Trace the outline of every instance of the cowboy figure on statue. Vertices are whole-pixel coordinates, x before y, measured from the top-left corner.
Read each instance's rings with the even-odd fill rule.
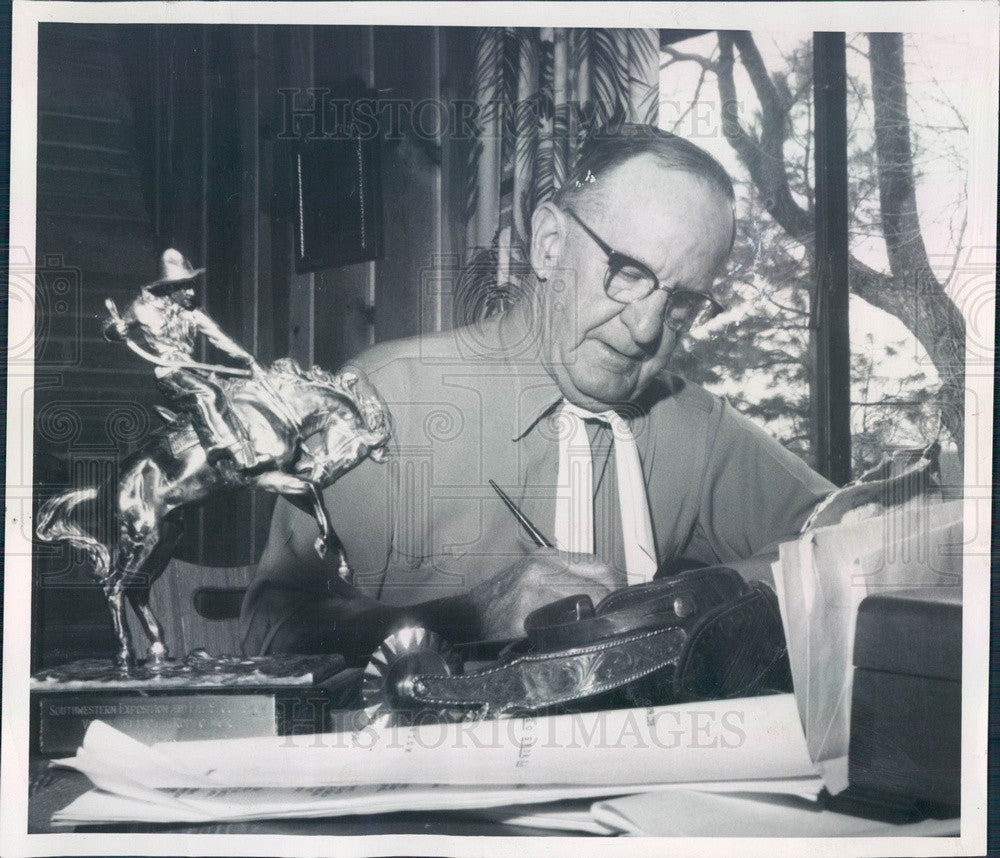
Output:
[[[198,363],[193,358],[195,339],[199,332],[226,354],[252,368],[256,365],[255,358],[223,332],[212,319],[198,308],[193,282],[205,269],[195,270],[179,251],[168,248],[161,258],[159,279],[142,287],[140,295],[121,316],[111,299],[106,302],[110,315],[105,324],[104,335],[110,341],[124,341],[136,353],[157,365],[155,373],[161,392],[191,417],[193,426],[211,464],[230,459],[241,470],[257,465],[255,454],[237,419],[231,412],[225,392],[212,377],[213,372],[243,376],[250,374],[246,370]]]

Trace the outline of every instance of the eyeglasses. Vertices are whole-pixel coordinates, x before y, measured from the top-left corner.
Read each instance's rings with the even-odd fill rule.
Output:
[[[572,209],[564,209],[606,255],[608,268],[604,283],[604,292],[613,300],[626,305],[642,300],[662,287],[656,275],[643,263],[615,250],[596,234]],[[676,332],[684,332],[705,323],[723,312],[724,308],[710,295],[681,287],[665,289],[667,300],[664,316],[664,325]]]

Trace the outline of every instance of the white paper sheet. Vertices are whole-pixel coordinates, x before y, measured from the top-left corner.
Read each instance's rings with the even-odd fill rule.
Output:
[[[604,826],[589,819],[589,809],[593,799],[650,791],[687,791],[681,785],[565,786],[508,788],[443,785],[391,785],[280,789],[233,788],[212,790],[156,790],[153,798],[123,778],[107,778],[99,775],[94,781],[102,786],[85,794],[54,815],[52,823],[175,822],[240,821],[270,819],[309,818],[419,810],[480,810],[495,818],[525,826],[606,833],[592,830]],[[793,796],[815,798],[821,785],[818,778],[802,781],[770,781],[710,784],[699,784],[699,790],[714,789],[729,793],[739,790],[771,789]],[[568,802],[576,802],[578,806],[567,811]]]
[[[402,728],[367,728],[356,733],[201,742],[173,742],[153,747],[185,774],[177,776],[163,768],[149,772],[148,787],[193,786],[206,779],[218,785],[291,787],[383,783],[437,783],[453,781],[457,771],[469,785],[670,783],[807,777],[816,773],[809,758],[792,694],[723,701],[617,711]],[[84,748],[100,757],[108,732],[94,728],[85,737]]]
[[[594,803],[591,814],[598,822],[627,834],[643,836],[727,837],[752,835],[758,837],[908,836],[954,836],[959,834],[960,820],[929,820],[901,825],[893,825],[823,810],[819,805],[785,796],[707,793],[694,790],[674,790],[665,792],[641,794]]]
[[[418,785],[386,784],[371,786],[277,789],[234,788],[214,791],[161,791],[157,801],[152,802],[127,794],[127,787],[119,780],[114,789],[124,788],[124,793],[92,790],[55,814],[52,822],[98,823],[126,821],[227,822],[267,819],[311,818],[404,811],[456,811],[550,803],[566,799],[593,799],[622,793],[622,789],[608,786],[507,788],[493,787],[467,787],[442,784]]]
[[[497,808],[478,812],[476,815],[502,824],[553,831],[599,835],[619,834],[619,829],[613,829],[595,820],[591,812],[592,802],[588,800],[563,801],[526,808]]]

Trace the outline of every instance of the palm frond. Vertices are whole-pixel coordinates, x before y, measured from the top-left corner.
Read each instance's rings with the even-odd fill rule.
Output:
[[[633,121],[653,125],[657,124],[659,95],[659,35],[657,30],[634,29],[627,31],[626,39],[628,47],[630,73],[629,86],[629,112]]]
[[[537,90],[539,113],[541,119],[550,119],[554,109],[554,92],[555,88],[554,73],[554,43],[552,39],[540,37],[538,43]]]
[[[660,59],[659,31],[655,29],[633,29],[628,31],[628,38],[633,67],[651,70],[655,69],[658,78]],[[649,80],[649,74],[645,73],[642,77],[652,84],[655,80]]]
[[[476,45],[475,83],[476,99],[480,114],[480,122],[487,121],[492,118],[500,101],[500,91],[503,73],[502,58],[503,45],[502,31],[496,28],[479,28],[477,32]]]
[[[560,188],[571,171],[582,141],[600,128],[611,129],[627,121],[655,123],[658,109],[659,39],[657,30],[638,29],[482,28],[476,34],[475,93],[480,110],[468,159],[464,214],[481,241],[485,230],[496,228],[492,245],[473,259],[462,287],[463,301],[456,300],[456,324],[482,318],[514,300],[514,272],[519,264],[527,265],[525,252],[531,211]]]
[[[530,287],[530,268],[522,251],[518,248],[511,253],[507,276],[501,280],[498,276],[499,258],[499,232],[489,247],[478,249],[465,265],[457,281],[453,303],[453,325],[457,327],[480,323],[491,317],[505,312],[517,303],[523,303]]]
[[[562,187],[575,159],[575,155],[577,148],[577,141],[574,137],[572,126],[576,111],[576,106],[571,103],[565,103],[557,107],[553,130],[554,148],[552,167],[552,191]]]
[[[659,106],[659,87],[648,86],[642,96],[632,106],[633,113],[636,122],[654,126],[658,126]]]
[[[627,51],[624,44],[624,38],[619,31],[606,29],[593,29],[592,34],[592,48],[590,52],[591,76],[591,96],[590,101],[594,106],[597,125],[607,124],[609,118],[619,110],[627,98],[629,72]]]
[[[470,148],[466,166],[463,218],[466,224],[471,224],[475,218],[479,203],[479,165],[482,154],[483,146],[481,140],[475,139]]]
[[[526,38],[531,38],[530,33],[513,28],[504,28],[502,32],[502,59],[500,93],[503,115],[508,118],[512,117],[514,108],[518,95],[518,85],[523,43]]]

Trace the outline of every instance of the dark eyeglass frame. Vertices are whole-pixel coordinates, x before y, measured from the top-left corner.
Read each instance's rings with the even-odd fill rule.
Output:
[[[663,289],[667,295],[667,305],[664,316],[666,326],[675,331],[683,331],[690,328],[690,324],[671,324],[670,310],[676,303],[678,299],[682,300],[695,298],[704,302],[706,317],[701,324],[723,313],[725,308],[712,295],[681,287],[664,288],[655,274],[647,265],[613,248],[590,228],[572,209],[567,207],[563,209],[597,245],[607,257],[608,270],[605,276],[604,287],[605,294],[612,300],[626,306],[641,300],[658,290]],[[625,267],[632,267],[651,280],[652,286],[646,293],[624,301],[610,294],[609,287],[613,279]]]

